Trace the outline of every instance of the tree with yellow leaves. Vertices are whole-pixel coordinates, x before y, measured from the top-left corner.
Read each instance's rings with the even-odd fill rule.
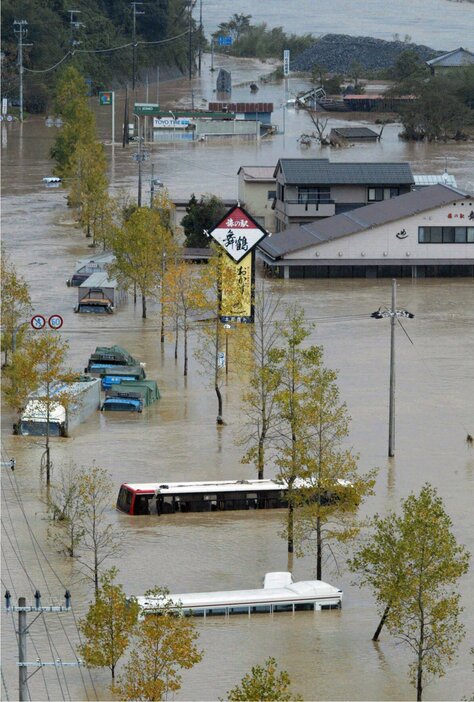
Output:
[[[198,637],[194,624],[190,618],[181,616],[179,611],[170,599],[166,590],[156,588],[145,593],[145,597],[157,599],[157,611],[153,613],[144,613],[136,629],[136,633],[129,659],[112,690],[123,700],[147,700],[154,701],[166,699],[168,694],[176,692],[181,686],[180,669],[189,669],[201,661],[203,655],[195,643]]]
[[[201,280],[194,265],[180,261],[168,266],[163,283],[163,301],[168,318],[173,321],[175,328],[175,358],[177,358],[179,329],[183,331],[183,361],[184,365],[183,373],[186,377],[188,373],[188,336],[193,313],[205,308],[206,300],[202,287]]]

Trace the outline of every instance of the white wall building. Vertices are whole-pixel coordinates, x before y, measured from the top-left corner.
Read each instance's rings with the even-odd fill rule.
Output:
[[[385,201],[376,203],[322,220],[289,228],[262,241],[259,247],[259,255],[276,276],[287,278],[316,277],[357,277],[410,276],[474,276],[474,197],[445,185],[434,185]]]

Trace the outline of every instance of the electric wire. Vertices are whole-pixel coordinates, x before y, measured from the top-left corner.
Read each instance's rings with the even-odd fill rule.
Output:
[[[4,504],[8,517],[10,523],[11,531],[14,537],[16,545],[16,552],[14,548],[13,550],[19,561],[20,565],[25,573],[30,584],[35,589],[37,589],[31,578],[26,568],[21,555],[21,549],[18,540],[15,527],[13,521],[10,511],[9,501],[7,495],[5,494],[5,490],[2,490],[2,495],[4,498]],[[3,521],[3,516],[1,520],[2,529],[4,530],[7,537],[11,544],[9,530],[7,530]]]
[[[23,70],[32,73],[47,73],[54,70],[66,60],[67,58],[72,57],[77,53],[96,54],[117,51],[133,46],[133,42],[128,42],[128,43],[114,47],[99,49],[75,49],[73,52],[69,51],[55,64],[45,69],[33,69],[23,66]],[[191,30],[187,29],[186,31],[172,37],[166,39],[153,41],[149,42],[141,41],[136,42],[137,46],[161,45],[166,44],[181,38],[189,33]]]
[[[38,541],[30,525],[23,506],[19,491],[14,489],[15,496],[22,512],[28,528],[39,567],[46,585],[49,597],[53,600],[52,594],[38,554],[35,546],[37,546],[42,555],[44,560],[47,564],[53,574],[58,580],[62,587],[66,587],[64,583],[51,563]],[[78,663],[79,661],[78,657],[61,618],[60,613],[57,613],[59,623],[63,631],[75,658]],[[75,614],[73,608],[70,609],[73,619],[80,643],[82,646],[82,639]],[[79,668],[80,673],[88,701],[89,699],[81,666],[79,663]],[[88,668],[89,675],[96,699],[97,699],[97,693],[90,669]],[[9,473],[9,480],[12,481],[12,477]],[[16,477],[14,476],[14,480],[16,484]]]
[[[8,702],[10,698],[9,697],[8,689],[6,685],[6,683],[3,672],[3,667],[1,670],[1,677],[3,686],[5,693],[5,698],[7,701]]]

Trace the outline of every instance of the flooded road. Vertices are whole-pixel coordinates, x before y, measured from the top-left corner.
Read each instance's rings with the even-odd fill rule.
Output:
[[[96,345],[121,344],[146,364],[147,376],[157,379],[163,399],[138,416],[95,414],[67,439],[53,439],[54,467],[70,464],[105,466],[114,480],[109,518],[123,533],[123,552],[116,562],[126,593],[139,594],[157,584],[178,592],[259,587],[266,571],[287,569],[285,542],[278,536],[281,513],[185,515],[129,518],[113,509],[120,482],[252,478],[252,467],[239,464],[241,449],[233,443],[241,425],[238,351],[230,341],[230,373],[224,388],[224,428],[215,429],[216,397],[192,357],[189,378],[184,382],[180,360],[176,366],[171,339],[160,349],[158,305],[151,302],[149,319],[142,320],[131,299],[115,316],[94,318],[73,314],[78,290],[65,287],[76,260],[89,254],[85,237],[72,223],[63,190],[44,190],[41,178],[51,173],[48,151],[54,136],[40,119],[3,130],[3,241],[19,272],[29,281],[35,312],[48,316],[59,312],[65,320],[61,335],[70,342],[69,365],[81,370]],[[398,506],[401,498],[428,481],[437,487],[453,520],[455,535],[474,553],[472,514],[474,479],[474,452],[464,440],[474,429],[474,287],[472,279],[404,280],[399,283],[398,304],[416,315],[404,324],[410,338],[397,330],[397,439],[395,459],[387,459],[389,323],[370,319],[370,312],[390,302],[390,280],[267,281],[269,289],[283,296],[285,304],[299,302],[315,325],[310,341],[324,345],[326,365],[339,369],[340,396],[347,401],[352,420],[349,444],[360,454],[360,470],[380,467],[375,494],[362,508],[362,514],[383,513]],[[370,640],[378,618],[369,593],[354,586],[341,561],[341,573],[326,571],[324,578],[345,590],[342,611],[209,619],[196,622],[205,654],[202,663],[184,674],[177,700],[214,700],[225,695],[251,666],[273,655],[290,674],[294,689],[308,700],[410,700],[415,695],[407,682],[408,653],[385,633],[377,646]],[[174,198],[209,192],[225,197],[237,197],[237,170],[240,165],[274,165],[280,156],[316,155],[337,160],[410,160],[415,172],[435,173],[444,170],[445,158],[460,187],[468,187],[473,177],[472,145],[409,145],[398,141],[396,124],[385,127],[382,143],[332,151],[314,148],[302,153],[296,139],[308,126],[305,114],[287,110],[285,134],[261,141],[147,144],[158,175]],[[79,566],[58,555],[46,538],[47,524],[38,467],[42,449],[34,439],[12,436],[9,410],[2,413],[3,449],[18,462],[14,475],[2,469],[3,586],[31,601],[36,586],[42,591],[43,604],[62,602],[65,585],[71,590],[76,619],[85,612],[92,591],[80,579]],[[30,681],[31,699],[72,699],[109,699],[106,672],[93,673],[95,688],[87,671],[59,667],[36,674]],[[474,637],[474,598],[471,572],[461,583],[467,633],[458,660],[445,677],[426,688],[426,700],[455,700],[472,694],[472,660],[468,651]],[[29,643],[29,659],[74,661],[72,648],[78,640],[73,614],[49,615],[34,625]],[[124,149],[117,145],[111,165],[112,188],[136,194],[136,166],[132,160],[133,144]],[[15,639],[12,621],[4,615],[2,640],[5,681],[11,700],[16,696]],[[160,86],[160,100],[169,107],[190,102],[190,85],[184,80]],[[233,70],[234,82],[248,82],[264,72],[265,66],[243,61]],[[295,558],[294,579],[311,579],[316,572],[312,557]],[[201,83],[194,79],[195,100],[213,99],[207,66]],[[284,102],[284,85],[264,85],[257,99]],[[98,112],[101,137],[110,139],[110,113]],[[248,86],[233,89],[235,101],[249,95]],[[297,91],[301,82],[290,80],[287,95]],[[30,532],[16,496],[20,495]]]

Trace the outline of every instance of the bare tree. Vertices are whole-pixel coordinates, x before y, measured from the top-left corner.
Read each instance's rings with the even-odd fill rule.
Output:
[[[120,550],[120,535],[108,520],[112,482],[106,470],[96,466],[84,470],[78,484],[83,506],[79,519],[79,524],[84,533],[81,543],[81,553],[78,559],[83,566],[85,575],[94,582],[95,591],[98,592],[100,576],[103,571],[104,563],[118,554]]]
[[[66,469],[62,469],[58,481],[52,485],[48,497],[48,509],[53,525],[48,531],[48,535],[57,546],[71,558],[76,555],[76,549],[81,542],[84,535],[84,529],[82,525],[82,520],[84,508],[80,487],[84,471],[73,464]]]

